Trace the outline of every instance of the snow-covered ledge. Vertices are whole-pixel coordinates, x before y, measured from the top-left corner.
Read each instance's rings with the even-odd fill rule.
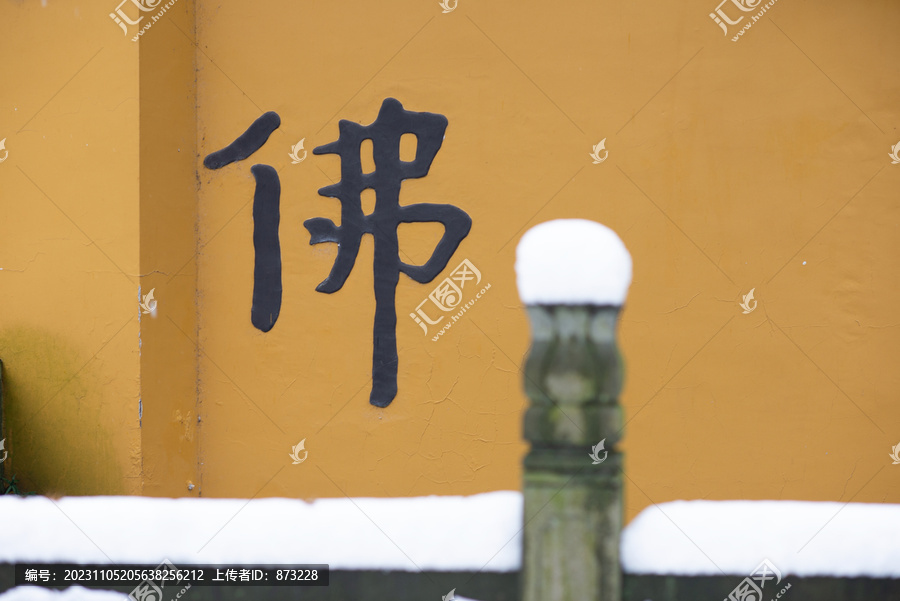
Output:
[[[34,586],[18,586],[0,595],[0,601],[128,601],[127,597],[120,592],[98,589],[90,589],[79,586],[74,586],[63,590],[47,589]]]
[[[176,564],[329,564],[332,570],[478,571],[501,572],[518,571],[521,559],[522,498],[519,492],[499,491],[463,497],[317,499],[313,502],[285,498],[243,499],[178,499],[118,496],[61,498],[0,496],[0,563],[33,562],[62,563],[124,563],[157,565],[164,557]]]
[[[621,559],[625,572],[633,574],[660,574],[690,576],[747,575],[766,557],[783,575],[837,577],[900,578],[900,505],[888,504],[788,501],[715,501],[695,500],[664,503],[644,509],[624,530],[621,542]]]
[[[247,500],[126,497],[68,497],[57,500],[39,497],[0,496],[0,563],[35,562],[110,563],[157,563],[164,557],[176,564],[299,563],[328,563],[333,570],[359,570],[518,571],[521,564],[522,495],[518,492],[501,491],[464,497],[321,499],[312,503],[282,498]],[[900,505],[793,501],[674,501],[646,508],[624,530],[621,541],[623,571],[630,574],[705,575],[745,575],[767,557],[786,576],[900,578]]]

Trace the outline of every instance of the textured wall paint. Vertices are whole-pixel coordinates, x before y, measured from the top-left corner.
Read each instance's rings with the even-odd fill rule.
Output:
[[[107,494],[131,492],[127,462],[132,455],[132,448],[124,447],[123,434],[131,434],[130,429],[122,427],[122,416],[110,409],[102,394],[103,361],[86,362],[62,332],[51,333],[36,327],[3,329],[0,335],[4,359],[4,400],[7,447],[10,453],[4,464],[6,477],[17,476],[21,490],[43,492],[49,494]]]
[[[141,436],[144,494],[159,496],[199,495],[199,470],[197,428],[197,319],[196,228],[197,220],[195,55],[189,36],[193,29],[193,3],[177,3],[135,44],[129,41],[122,43],[140,46],[140,195],[141,199],[140,244],[141,285],[143,294],[155,289],[158,301],[156,313],[141,315],[141,393],[143,412]]]
[[[652,502],[682,498],[786,498],[899,501],[900,488],[885,470],[897,413],[889,391],[897,390],[898,376],[885,362],[898,351],[888,301],[897,285],[886,275],[896,266],[894,172],[886,170],[843,211],[837,212],[885,164],[897,112],[896,66],[885,61],[898,46],[883,22],[898,23],[898,8],[874,2],[851,12],[841,4],[781,3],[737,44],[722,39],[707,2],[626,4],[462,3],[449,15],[428,4],[389,2],[345,5],[271,2],[201,5],[198,32],[205,56],[198,58],[202,151],[219,149],[265,111],[277,110],[283,122],[257,160],[276,166],[282,179],[282,236],[285,291],[279,324],[265,336],[253,330],[248,319],[252,267],[249,169],[201,173],[201,238],[210,241],[201,258],[201,340],[209,359],[201,362],[205,491],[212,496],[283,495],[320,496],[453,494],[519,487],[521,391],[519,369],[528,338],[511,271],[515,245],[524,228],[554,217],[598,219],[618,231],[635,257],[635,276],[620,334],[629,370],[623,402],[629,422],[625,437],[628,517]],[[335,250],[310,248],[300,224],[310,216],[336,217],[338,206],[314,193],[340,178],[337,159],[313,156],[292,165],[287,152],[302,137],[307,149],[336,139],[339,118],[369,124],[388,95],[412,110],[434,111],[449,117],[446,138],[427,178],[404,183],[400,202],[451,202],[471,214],[475,224],[454,259],[469,258],[493,285],[491,292],[436,343],[403,316],[432,290],[402,277],[398,292],[401,393],[385,411],[367,405],[372,314],[371,241],[367,241],[344,290],[328,297],[312,291],[331,266]],[[418,261],[426,259],[439,233],[411,225],[402,231],[401,248]],[[304,437],[310,458],[302,465],[282,467],[284,450]],[[880,126],[884,134],[786,37],[790,35]],[[603,137],[611,155],[603,164],[592,165],[589,150]],[[745,316],[738,302],[754,287],[758,310]],[[839,52],[827,40],[841,35],[858,40]]]
[[[138,427],[139,367],[137,294],[139,193],[138,186],[138,47],[120,44],[103,2],[42,5],[38,2],[3,2],[0,6],[0,53],[6,58],[0,66],[0,128],[10,156],[0,165],[0,351],[4,364],[7,446],[10,452],[6,475],[18,475],[22,489],[61,494],[123,494],[140,492],[140,433]]]
[[[116,3],[3,4],[0,51],[22,57],[1,64],[0,112],[10,158],[0,165],[0,337],[0,349],[12,389],[33,390],[44,371],[14,360],[29,355],[29,342],[2,332],[38,329],[74,356],[76,369],[112,338],[79,379],[85,402],[99,409],[113,454],[97,468],[135,481],[144,444],[145,493],[220,497],[463,494],[520,487],[522,387],[519,369],[528,343],[527,322],[516,295],[512,268],[517,240],[530,225],[560,217],[592,218],[616,229],[633,255],[635,275],[619,333],[628,373],[624,390],[627,518],[652,503],[686,497],[900,502],[900,486],[887,454],[900,441],[896,329],[898,170],[885,155],[898,140],[900,9],[893,2],[779,1],[735,44],[708,16],[716,2],[567,3],[460,3],[451,14],[432,3],[208,2],[181,0],[134,45],[107,16]],[[402,276],[397,290],[398,396],[385,410],[369,405],[374,301],[370,236],[344,288],[331,296],[314,292],[332,266],[336,248],[309,245],[306,218],[339,218],[339,204],[316,193],[340,178],[339,160],[310,150],[337,139],[339,118],[369,125],[386,97],[398,98],[408,110],[438,112],[450,120],[444,142],[425,178],[403,182],[400,203],[448,202],[471,214],[474,226],[442,275],[429,286]],[[275,328],[263,334],[249,323],[253,275],[252,213],[252,163],[272,164],[281,177],[282,308]],[[408,315],[463,258],[475,265],[492,288],[435,342]],[[270,109],[283,123],[253,159],[210,172],[199,158],[224,146]],[[400,226],[400,252],[413,263],[426,261],[443,231],[437,224]],[[49,438],[9,409],[7,428],[13,468],[24,473],[37,462],[19,441]],[[160,313],[141,322],[144,346],[138,371],[136,301],[139,251],[141,273],[144,292],[155,286]],[[160,417],[138,442],[135,419],[139,384]],[[62,469],[53,485],[88,493],[83,474]],[[287,454],[303,438],[308,460],[293,466]],[[594,165],[588,153],[604,137],[608,158]],[[744,315],[738,303],[753,287],[758,307]],[[288,153],[302,138],[308,155],[294,165]],[[95,245],[35,188],[36,184],[69,214]],[[79,403],[74,386],[51,403]],[[96,428],[74,413],[68,428]],[[173,204],[164,218],[152,207],[163,199]],[[130,284],[99,248],[129,274]]]

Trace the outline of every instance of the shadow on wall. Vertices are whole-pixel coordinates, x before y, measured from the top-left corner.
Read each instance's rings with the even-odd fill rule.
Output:
[[[5,438],[8,456],[3,465],[6,479],[17,476],[19,489],[52,496],[124,494],[124,474],[115,455],[110,434],[102,425],[103,395],[102,384],[87,353],[79,353],[63,337],[34,328],[19,327],[0,330],[0,358],[3,362],[2,404],[3,430],[0,439]],[[123,429],[137,424],[122,424]]]

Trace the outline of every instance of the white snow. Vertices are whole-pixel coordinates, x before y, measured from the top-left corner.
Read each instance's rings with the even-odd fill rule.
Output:
[[[889,578],[900,578],[900,505],[826,502],[782,501],[707,501],[695,500],[663,503],[643,510],[624,530],[621,543],[621,559],[624,571],[631,573],[686,575],[747,575],[766,557],[785,575]]]
[[[178,499],[139,497],[66,497],[56,501],[43,497],[0,496],[0,563],[36,561],[44,562],[157,564],[165,557],[175,564],[330,564],[331,569],[432,570],[505,572],[519,570],[521,559],[522,494],[508,490],[468,496],[401,498],[316,499],[313,503],[286,498],[242,499]]]
[[[70,587],[61,591],[34,586],[17,586],[0,595],[0,601],[129,601],[128,594],[98,589],[89,589],[78,586]],[[453,601],[476,601],[476,600],[454,594]]]
[[[159,564],[165,558],[176,564],[329,564],[333,570],[479,571],[498,572],[518,571],[521,565],[523,500],[520,492],[500,491],[464,497],[318,499],[311,503],[293,499],[178,499],[139,497],[67,497],[56,501],[43,497],[0,496],[0,563],[46,562]],[[746,575],[766,557],[785,575],[900,578],[900,505],[786,501],[675,501],[646,508],[624,530],[621,541],[621,559],[625,572],[682,575]],[[20,598],[0,597],[0,601],[16,601]]]
[[[34,586],[17,586],[0,595],[0,601],[122,601],[128,598],[127,593],[97,589],[89,589],[79,586],[70,587],[61,591]]]
[[[525,232],[517,247],[515,266],[519,295],[524,304],[570,304],[623,305],[632,279],[632,263],[630,255],[621,239],[613,230],[599,223],[581,219],[559,219],[540,224]]]

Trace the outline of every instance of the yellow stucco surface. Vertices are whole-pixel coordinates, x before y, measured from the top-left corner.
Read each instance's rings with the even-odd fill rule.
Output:
[[[778,1],[735,43],[708,17],[716,2],[568,3],[459,3],[447,13],[435,2],[324,3],[279,1],[214,3],[180,0],[134,43],[109,17],[116,3],[5,3],[0,10],[0,51],[19,58],[1,64],[0,131],[10,155],[0,166],[0,337],[11,470],[42,493],[295,497],[451,495],[521,487],[522,364],[530,336],[513,275],[516,242],[528,227],[554,218],[577,217],[600,221],[617,231],[634,257],[634,278],[619,330],[627,371],[623,404],[627,518],[653,503],[677,499],[789,499],[900,502],[900,470],[887,455],[900,440],[896,316],[900,168],[886,155],[898,140],[900,7],[888,2]],[[428,285],[401,275],[396,295],[399,394],[386,409],[370,406],[374,285],[372,238],[366,235],[348,282],[334,295],[314,291],[334,264],[335,244],[311,245],[303,221],[318,216],[339,221],[340,204],[316,191],[341,179],[339,158],[311,151],[336,139],[341,118],[368,125],[389,96],[409,110],[444,114],[450,123],[427,177],[403,182],[400,203],[449,203],[468,212],[474,224],[442,274]],[[280,174],[283,301],[277,325],[264,334],[250,323],[253,270],[253,164],[271,164]],[[436,342],[408,316],[466,258],[492,287]],[[278,112],[282,125],[252,157],[218,170],[204,169],[202,157],[227,145],[267,110]],[[403,261],[419,264],[428,259],[443,230],[436,224],[404,224],[398,230]],[[140,314],[138,286],[160,303],[154,316]],[[308,457],[295,466],[288,454],[303,439]],[[604,138],[608,157],[595,165],[589,153]],[[302,139],[307,155],[295,164],[288,153]],[[752,288],[757,306],[745,314],[739,304]]]
[[[0,50],[3,54],[0,111],[7,155],[0,176],[0,357],[4,364],[5,433],[10,454],[6,475],[17,474],[24,489],[60,494],[140,493],[140,431],[138,427],[139,371],[137,291],[139,283],[138,49],[134,45],[105,49],[103,40],[113,40],[106,24],[89,10],[58,6],[42,8],[40,3],[4,2],[0,11]]]

